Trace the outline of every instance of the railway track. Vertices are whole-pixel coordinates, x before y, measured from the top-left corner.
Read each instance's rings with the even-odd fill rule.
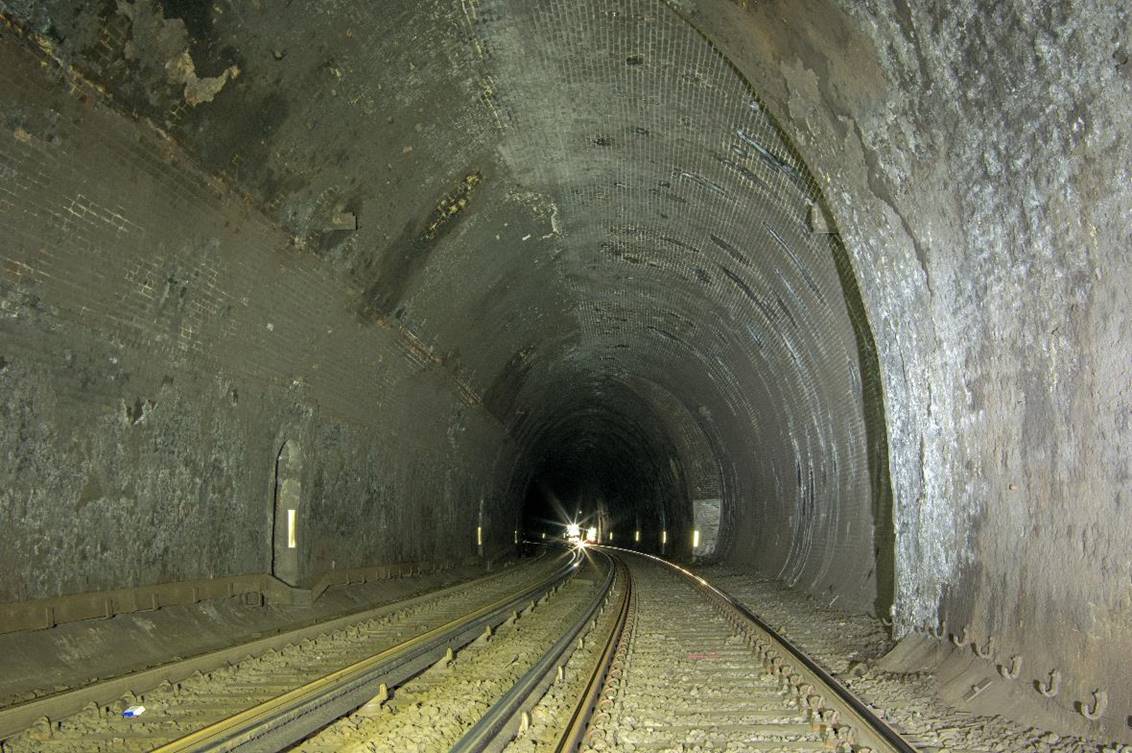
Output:
[[[96,704],[74,716],[39,723],[1,742],[0,753],[104,751],[289,751],[293,753],[384,752],[528,753],[718,751],[877,753],[913,753],[911,747],[829,676],[740,605],[693,574],[657,558],[601,546],[554,558],[521,579],[517,572],[431,594],[270,651],[108,705]],[[122,720],[120,705],[145,702],[149,719]]]
[[[562,679],[562,670],[580,641],[584,643],[612,593],[627,580],[623,570],[619,579],[611,559],[604,554],[589,558],[574,581],[500,627],[498,631],[452,656],[450,660],[400,686],[393,695],[347,716],[291,749],[295,753],[377,753],[443,751],[466,753],[501,750],[518,734],[524,733],[530,728],[530,712],[549,687]]]
[[[583,751],[695,751],[800,753],[806,751],[836,751],[840,753],[912,753],[916,750],[803,653],[777,635],[747,609],[690,572],[650,556],[627,553],[621,557],[627,562],[634,582],[626,627],[613,644],[611,663],[598,706],[579,748]]]
[[[278,750],[367,701],[385,684],[388,688],[412,676],[505,620],[513,613],[557,588],[578,569],[578,558],[555,554],[537,562],[387,606],[213,653],[0,710],[0,752],[5,753],[83,753],[149,751]],[[121,712],[133,705],[145,705],[144,715],[125,719]]]

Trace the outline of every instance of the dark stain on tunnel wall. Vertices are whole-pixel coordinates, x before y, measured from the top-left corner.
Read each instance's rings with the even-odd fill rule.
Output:
[[[416,230],[417,224],[414,220],[404,225],[401,233],[380,256],[375,263],[376,278],[366,286],[358,311],[359,317],[365,319],[388,316],[392,314],[403,297],[412,280],[424,265],[435,244],[421,237]]]
[[[874,606],[876,614],[884,616],[889,614],[894,603],[896,582],[895,562],[896,550],[892,491],[890,479],[888,440],[880,362],[862,296],[846,249],[838,236],[830,236],[830,248],[840,280],[855,338],[861,378],[861,387],[866,433],[867,455],[872,501],[876,591]]]
[[[513,407],[529,374],[532,365],[529,359],[530,350],[522,350],[515,353],[500,372],[484,395],[483,400],[485,408],[494,416],[501,421],[505,422]]]
[[[240,96],[241,81],[237,79],[228,85],[207,108],[198,108],[186,114],[179,128],[192,140],[206,168],[256,186],[262,193],[264,200],[269,203],[275,198],[269,189],[276,187],[280,179],[272,174],[268,167],[272,141],[275,133],[288,117],[290,104],[286,96],[279,92],[270,92],[257,97]],[[193,137],[208,132],[208,138]]]
[[[483,179],[482,172],[467,172],[455,188],[445,194],[437,201],[431,214],[425,222],[409,221],[403,227],[401,233],[372,264],[371,271],[362,272],[363,277],[369,276],[358,313],[361,318],[400,316],[399,307],[414,280],[435,252],[440,242],[466,214],[472,195]]]
[[[210,36],[212,26],[210,17],[211,3],[200,0],[161,0],[161,6],[166,18],[180,18],[184,23],[190,38],[196,41],[206,40]]]

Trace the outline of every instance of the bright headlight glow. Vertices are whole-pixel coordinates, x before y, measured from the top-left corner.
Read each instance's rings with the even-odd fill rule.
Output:
[[[576,538],[580,537],[581,533],[580,525],[576,523],[569,523],[566,527],[566,531],[567,537],[572,538]]]
[[[586,539],[590,541],[597,541],[597,528],[592,526],[588,528],[587,533]]]

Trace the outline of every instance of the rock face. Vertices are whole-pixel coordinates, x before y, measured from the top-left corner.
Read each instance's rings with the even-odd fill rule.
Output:
[[[1127,299],[1132,273],[1132,193],[1128,183],[1132,73],[1127,61],[1132,21],[1127,9],[1106,3],[1047,3],[1039,12],[1022,3],[954,3],[928,11],[899,2],[767,4],[743,12],[726,2],[701,2],[697,20],[760,91],[823,187],[863,292],[883,371],[897,531],[897,623],[904,631],[943,622],[981,647],[994,637],[998,663],[1024,655],[1026,685],[1058,668],[1074,685],[1062,687],[1059,704],[1068,711],[1098,688],[1119,688],[1124,711],[1132,701],[1126,656],[1132,650],[1130,568],[1127,546],[1132,396],[1128,388],[1132,350]],[[1109,730],[1126,734],[1125,713],[1109,713]]]
[[[585,506],[624,542],[641,530],[641,548],[691,555],[692,499],[722,498],[717,556],[856,609],[894,617],[898,634],[945,623],[1001,660],[1024,656],[1022,684],[1061,672],[1060,711],[1106,689],[1110,708],[1096,729],[1127,735],[1132,647],[1129,535],[1132,346],[1126,302],[1132,275],[1130,12],[1115,2],[955,2],[921,7],[899,0],[528,2],[425,0],[375,4],[11,1],[0,8],[17,23],[0,37],[0,229],[3,239],[0,447],[7,458],[0,507],[14,525],[4,600],[271,568],[276,458],[288,438],[302,447],[301,572],[386,561],[476,554],[479,527],[489,550],[509,546],[526,506],[529,525]]]

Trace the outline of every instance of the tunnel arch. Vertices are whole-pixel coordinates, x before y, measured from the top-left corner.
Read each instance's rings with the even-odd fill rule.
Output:
[[[835,234],[827,202],[788,138],[741,73],[704,34],[666,3],[634,3],[618,16],[612,4],[592,3],[596,17],[616,18],[617,29],[594,61],[572,69],[560,65],[562,43],[552,37],[554,27],[596,23],[588,17],[505,10],[523,37],[492,38],[504,3],[481,4],[470,28],[493,54],[482,63],[494,80],[518,80],[507,101],[498,100],[507,167],[522,184],[552,207],[556,221],[547,235],[566,287],[580,301],[567,309],[571,336],[552,336],[553,349],[532,358],[508,402],[520,422],[529,422],[548,392],[530,384],[554,384],[560,363],[593,363],[614,379],[652,381],[728,420],[726,429],[716,432],[718,453],[739,460],[728,476],[738,503],[724,505],[740,548],[725,547],[736,560],[753,562],[790,582],[817,591],[833,589],[876,611],[888,612],[895,578],[886,549],[891,543],[884,413],[880,377],[849,259]],[[522,86],[542,64],[552,71],[539,76],[562,81],[556,97],[618,102],[605,126],[573,118],[549,120],[526,102],[543,100]],[[633,36],[642,28],[671,44],[669,59],[646,55],[631,66],[621,62],[652,43]],[[681,116],[683,93],[694,99],[695,112],[727,113],[709,121]],[[530,54],[522,73],[509,67],[511,43]],[[840,564],[846,547],[857,550],[860,569],[850,576]],[[674,77],[671,59],[693,60],[691,78]],[[678,92],[655,93],[650,74]],[[513,434],[522,455],[523,430]]]
[[[573,499],[583,498],[584,515],[603,518],[603,534],[611,527],[625,535],[628,520],[642,519],[642,538],[647,542],[657,538],[661,527],[657,520],[687,522],[690,500],[678,466],[670,464],[679,457],[671,436],[645,400],[620,381],[575,374],[570,392],[563,392],[557,401],[548,400],[545,415],[529,427],[521,442],[522,453],[516,457],[508,487],[520,503],[533,483],[546,496],[560,501],[561,510],[557,516],[547,515],[554,509],[532,511],[534,519],[526,515],[530,526],[548,520],[560,526],[566,521],[562,515],[578,508]]]
[[[233,78],[208,107],[192,110],[169,131],[218,171],[236,169],[235,179],[291,235],[290,247],[350,282],[349,326],[326,327],[326,333],[354,331],[370,359],[338,358],[339,362],[399,363],[410,372],[381,368],[365,390],[311,360],[280,381],[331,422],[354,423],[367,442],[388,449],[397,430],[412,426],[411,407],[389,411],[390,403],[421,385],[471,408],[472,418],[445,407],[432,422],[444,450],[473,445],[452,440],[472,424],[499,462],[478,464],[462,483],[449,471],[434,480],[421,470],[395,472],[396,483],[369,485],[355,496],[380,521],[402,521],[401,508],[375,504],[375,497],[422,486],[446,501],[440,516],[424,510],[420,540],[401,542],[404,552],[441,551],[446,528],[467,520],[458,490],[483,489],[486,549],[506,547],[524,486],[500,470],[532,456],[539,426],[578,427],[556,417],[559,394],[601,383],[637,406],[632,421],[609,400],[592,404],[614,417],[605,427],[637,425],[636,437],[664,438],[671,429],[642,429],[663,398],[647,405],[615,384],[653,383],[712,418],[708,433],[727,479],[728,557],[815,592],[838,591],[848,603],[882,611],[892,574],[876,567],[885,535],[885,410],[852,262],[836,235],[821,187],[747,76],[684,3],[596,0],[560,7],[485,0],[418,11],[408,5],[391,10],[406,32],[381,37],[382,54],[412,59],[415,85],[400,88],[380,117],[363,91],[339,102],[294,97],[261,75]],[[383,126],[368,158],[387,169],[379,175],[342,156],[366,148],[333,128],[324,143],[309,143],[309,124],[325,116],[360,127]],[[331,455],[339,470],[312,477],[311,494],[327,542],[347,525],[330,502],[347,465]],[[109,86],[131,94],[139,112],[160,121],[169,92],[140,93],[125,71]],[[274,119],[257,141],[237,132],[200,136],[220,122],[237,123],[269,112]],[[662,514],[682,542],[689,518],[688,501],[668,490]],[[351,56],[355,87],[386,74]],[[447,94],[445,118],[421,119],[436,91]],[[644,460],[675,488],[680,467]],[[460,131],[452,150],[430,134],[449,126]],[[289,167],[272,161],[266,142],[295,156]],[[335,170],[320,175],[323,152],[338,149]],[[431,36],[445,43],[420,51],[405,40]],[[399,174],[386,154],[398,152],[412,169]],[[366,534],[364,550],[376,554],[379,536]],[[318,562],[336,562],[328,546],[318,548]],[[187,338],[197,329],[188,325],[172,330]],[[369,469],[381,451],[364,452]]]
[[[1122,683],[1131,649],[1121,513],[1127,497],[1127,344],[1124,310],[1128,239],[1128,11],[1117,4],[956,3],[594,0],[554,5],[502,0],[429,0],[224,13],[205,5],[190,23],[160,0],[110,4],[30,0],[5,6],[0,85],[9,126],[0,137],[8,266],[0,288],[8,323],[0,361],[9,473],[0,495],[11,516],[9,601],[264,571],[265,466],[277,427],[303,423],[306,575],[391,561],[507,555],[524,496],[512,487],[543,426],[609,428],[605,458],[641,458],[650,469],[671,450],[662,396],[615,386],[657,384],[693,412],[722,463],[728,507],[726,564],[773,577],[844,607],[892,615],[896,634],[957,624],[1038,666],[1066,667],[1066,697]],[[201,102],[167,76],[190,60],[202,75],[240,67]],[[686,526],[686,502],[667,490],[652,517]],[[136,510],[131,527],[107,522],[122,503]],[[597,383],[620,400],[581,399]],[[570,426],[561,405],[588,410]]]

